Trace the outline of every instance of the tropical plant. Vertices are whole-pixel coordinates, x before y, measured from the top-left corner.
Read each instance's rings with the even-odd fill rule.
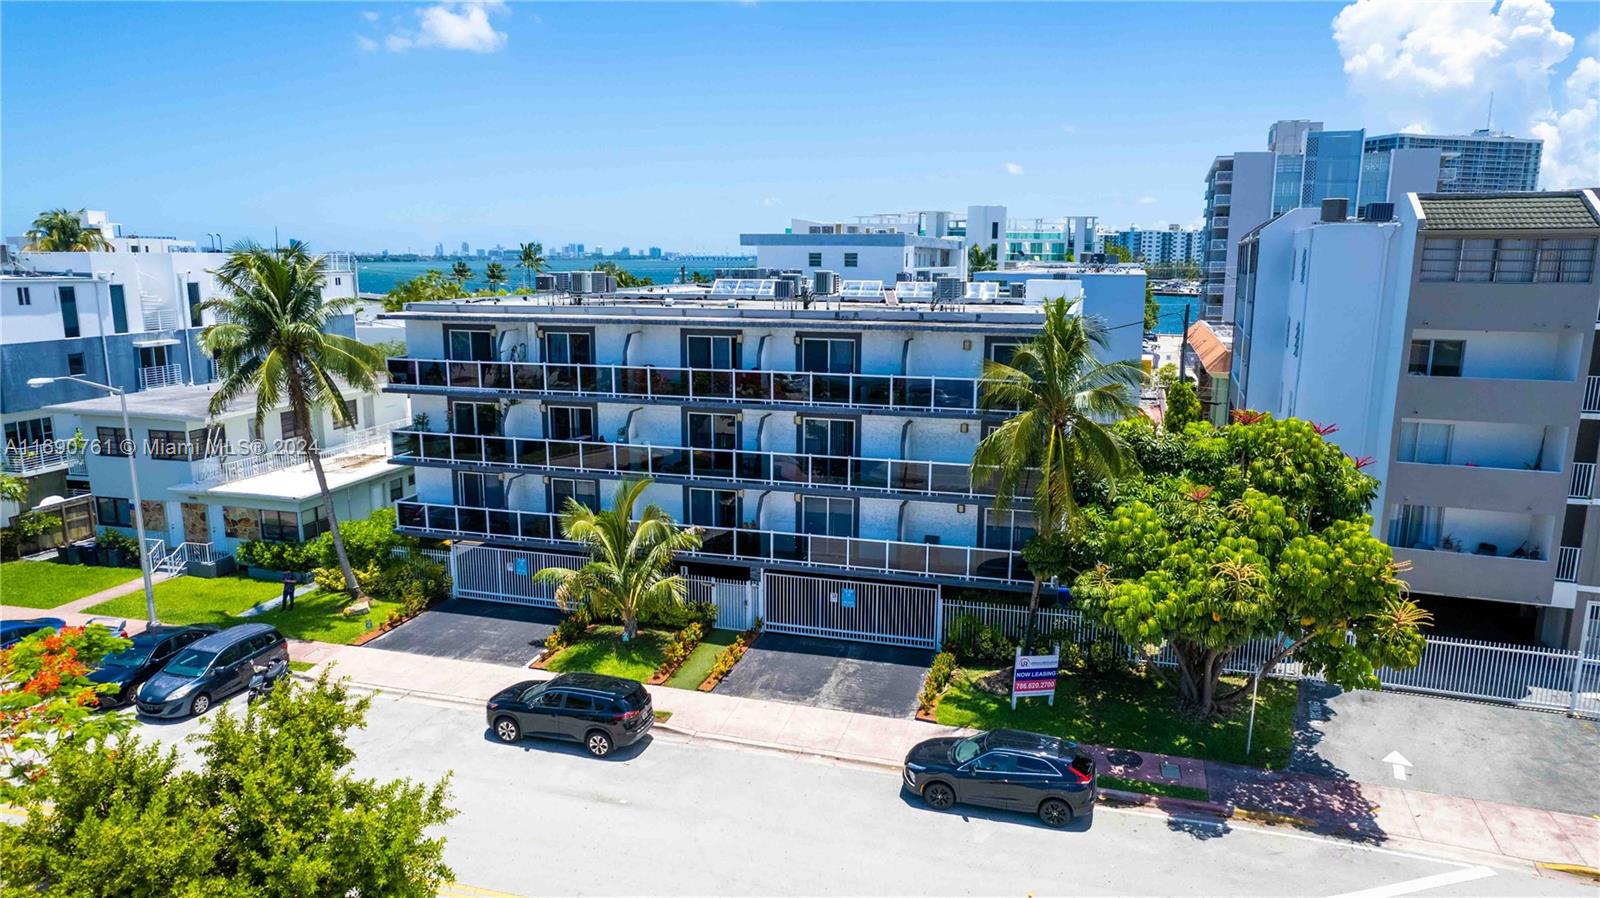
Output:
[[[997,266],[996,260],[981,246],[974,245],[969,248],[968,255],[968,274],[996,270]]]
[[[29,490],[25,479],[6,473],[0,473],[0,500],[9,501],[21,505],[27,503]]]
[[[523,286],[525,292],[531,289],[530,279],[543,271],[547,263],[543,250],[542,243],[537,242],[523,243],[519,246],[518,265],[523,271]]]
[[[491,262],[486,266],[484,276],[491,292],[496,291],[503,285],[508,282],[508,277],[504,268],[499,262]]]
[[[132,643],[99,626],[41,630],[0,652],[0,801],[16,801],[28,784],[49,773],[54,754],[75,746],[91,746],[126,730],[133,722],[124,714],[94,714],[100,694],[116,691],[116,685],[93,682],[88,675],[106,655],[121,651]]]
[[[456,281],[446,277],[442,271],[437,269],[428,269],[422,275],[396,284],[385,296],[383,302],[386,311],[401,311],[406,303],[433,301],[460,298],[465,295],[462,285]]]
[[[206,327],[199,336],[202,347],[216,359],[220,380],[213,392],[208,409],[213,416],[220,415],[232,400],[254,394],[256,425],[261,426],[268,412],[286,404],[306,439],[305,454],[315,475],[322,503],[328,514],[332,542],[348,591],[359,599],[362,594],[346,553],[336,512],[311,422],[314,410],[327,407],[337,424],[353,427],[339,381],[360,392],[373,393],[385,361],[379,351],[352,338],[325,332],[331,318],[346,313],[355,301],[349,298],[323,299],[322,290],[325,277],[325,258],[311,255],[303,243],[292,242],[285,249],[271,249],[248,243],[237,246],[215,274],[225,293],[202,304],[216,313],[218,322]]]
[[[1194,385],[1189,379],[1179,379],[1166,392],[1166,409],[1163,418],[1163,426],[1170,432],[1180,433],[1190,424],[1200,420],[1202,416],[1202,408]]]
[[[690,278],[690,282],[697,285],[705,285],[710,284],[712,279],[702,271],[696,271],[691,273]]]
[[[85,226],[80,216],[82,211],[75,212],[63,208],[41,212],[25,235],[27,242],[25,248],[33,251],[56,252],[114,251],[99,229]]]
[[[451,273],[451,277],[457,281],[459,287],[464,288],[467,281],[471,280],[475,276],[473,270],[466,261],[458,260],[452,266]]]
[[[569,498],[560,518],[564,538],[587,546],[590,561],[578,569],[546,568],[535,574],[535,581],[556,586],[555,598],[562,608],[621,617],[624,643],[634,638],[640,613],[683,604],[687,588],[683,576],[669,574],[677,554],[699,548],[701,541],[697,528],[679,529],[665,512],[654,504],[647,505],[635,520],[635,507],[651,480],[645,479],[623,483],[615,493],[610,511],[595,511]]]
[[[1154,283],[1147,278],[1146,282],[1144,304],[1144,329],[1147,334],[1155,332],[1160,322],[1161,309],[1159,303],[1154,297]]]
[[[996,511],[1005,509],[1030,492],[1035,532],[1046,537],[1065,532],[1079,513],[1074,491],[1095,480],[1110,485],[1132,469],[1132,460],[1112,423],[1140,414],[1136,396],[1145,375],[1134,360],[1101,361],[1095,356],[1109,345],[1106,327],[1098,318],[1076,314],[1065,297],[1047,301],[1042,329],[1032,340],[1018,347],[1009,363],[985,361],[979,401],[984,410],[1014,413],[976,446],[971,466],[972,481],[994,490]],[[1031,652],[1043,577],[1055,573],[1035,568],[1023,648]]]
[[[1112,260],[1121,263],[1126,263],[1133,260],[1133,256],[1130,250],[1126,247],[1119,244],[1109,243],[1105,243],[1103,250],[1103,254]]]
[[[611,275],[616,279],[618,288],[629,289],[652,285],[653,279],[646,277],[639,277],[630,272],[614,261],[607,260],[599,263],[594,267],[595,271]]]

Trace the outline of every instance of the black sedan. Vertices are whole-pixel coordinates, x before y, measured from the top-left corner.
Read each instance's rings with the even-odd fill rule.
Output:
[[[1048,826],[1059,827],[1092,813],[1097,792],[1094,761],[1071,741],[1019,730],[996,730],[966,738],[934,738],[915,745],[907,756],[904,767],[904,786],[935,809],[946,809],[958,802],[1035,814]]]
[[[159,670],[178,650],[203,637],[217,632],[218,627],[208,626],[159,626],[151,627],[133,637],[131,646],[122,652],[105,657],[98,668],[90,673],[89,678],[95,683],[115,683],[118,687],[116,692],[101,693],[100,700],[102,707],[121,706],[133,701],[139,687]]]
[[[500,691],[486,705],[487,722],[498,740],[512,744],[527,736],[580,742],[595,757],[606,757],[614,748],[631,745],[647,735],[655,719],[649,692],[638,681],[591,673],[566,673],[546,682],[523,681]]]

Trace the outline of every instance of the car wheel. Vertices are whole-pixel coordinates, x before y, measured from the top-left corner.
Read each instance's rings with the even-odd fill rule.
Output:
[[[495,720],[494,731],[497,738],[506,743],[516,743],[521,737],[520,728],[514,719],[503,716]]]
[[[596,757],[606,757],[612,749],[613,743],[611,737],[605,732],[600,730],[593,730],[588,733],[585,739],[585,746],[590,753]]]
[[[191,703],[190,713],[194,716],[198,716],[202,715],[209,709],[211,702],[210,697],[205,693],[200,693],[194,697]]]
[[[1038,817],[1045,825],[1056,828],[1063,827],[1073,819],[1073,812],[1067,803],[1059,799],[1051,798],[1042,802],[1038,809]]]
[[[922,795],[924,801],[929,807],[939,810],[944,810],[953,806],[955,802],[955,793],[949,786],[943,783],[936,782],[928,785],[924,788]]]

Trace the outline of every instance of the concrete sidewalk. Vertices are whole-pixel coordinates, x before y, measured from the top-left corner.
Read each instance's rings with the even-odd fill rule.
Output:
[[[1156,782],[1178,783],[1207,790],[1213,801],[1237,808],[1253,819],[1297,825],[1362,841],[1395,841],[1477,852],[1516,860],[1600,867],[1600,819],[1300,774],[1284,774],[1245,767],[1156,754],[1085,746],[1096,757],[1102,773]],[[922,722],[664,687],[650,687],[656,709],[672,713],[663,727],[693,739],[736,743],[803,756],[815,756],[898,770],[909,747],[925,739],[968,732]],[[551,672],[356,647],[298,643],[293,646],[295,659],[316,662],[312,676],[331,663],[333,673],[366,687],[479,706],[501,688],[519,680],[551,678]]]

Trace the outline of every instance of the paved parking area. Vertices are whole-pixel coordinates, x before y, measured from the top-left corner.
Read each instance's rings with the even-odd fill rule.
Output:
[[[1324,684],[1303,682],[1291,769],[1370,783],[1583,815],[1600,812],[1600,777],[1595,776],[1594,760],[1600,757],[1600,722],[1570,718],[1560,714],[1404,693],[1361,690],[1346,693]],[[1408,762],[1402,780],[1395,776],[1392,751]]]
[[[441,604],[367,644],[372,648],[438,657],[523,666],[539,653],[539,647],[560,619],[559,613],[552,609],[470,600],[456,599]]]
[[[720,694],[782,701],[832,709],[894,717],[909,717],[915,714],[917,695],[933,655],[931,651],[764,632],[715,691]]]

